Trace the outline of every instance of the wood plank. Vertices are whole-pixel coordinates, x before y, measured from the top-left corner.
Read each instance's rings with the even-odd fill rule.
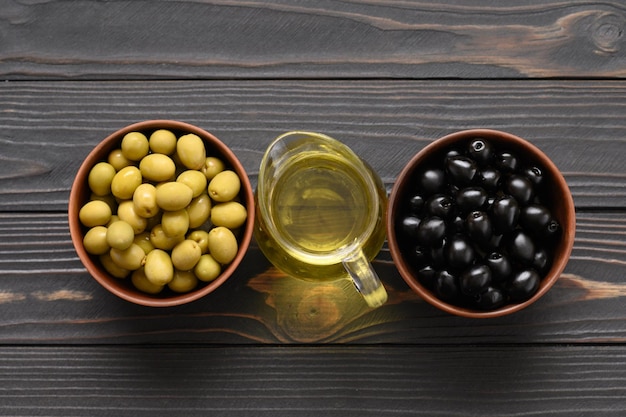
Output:
[[[312,3],[290,0],[236,2],[231,0],[197,1],[114,1],[81,0],[69,2],[40,1],[34,2],[8,2],[0,11],[0,78],[9,79],[241,78],[528,78],[557,77],[626,77],[626,9],[621,1],[608,1],[595,4],[580,0],[564,2],[558,0],[497,2],[401,1],[338,2],[325,0]]]
[[[236,274],[220,289],[201,300],[175,308],[157,309],[135,306],[108,293],[87,274],[75,254],[69,236],[65,214],[53,213],[0,214],[0,344],[90,344],[183,343],[221,344],[369,344],[373,343],[428,344],[516,343],[521,344],[548,343],[626,343],[626,312],[623,307],[626,297],[626,222],[623,212],[578,213],[578,231],[572,257],[564,273],[553,289],[534,305],[523,311],[499,319],[470,320],[448,315],[423,302],[401,279],[385,247],[373,263],[390,295],[389,303],[377,310],[368,309],[350,282],[342,281],[320,284],[306,282],[283,275],[271,267],[254,243]]]
[[[626,411],[626,352],[623,347],[520,346],[404,347],[305,347],[285,349],[278,347],[155,347],[148,349],[112,346],[108,347],[4,347],[0,349],[0,414],[15,416],[39,415],[54,416],[167,416],[173,413],[189,416],[376,416],[518,416],[522,415],[579,416],[623,416]]]
[[[579,208],[626,207],[626,170],[623,162],[626,157],[626,86],[618,81],[575,81],[183,81],[161,82],[9,82],[0,84],[0,211],[65,210],[73,178],[83,157],[102,139],[121,127],[141,120],[163,118],[183,120],[211,131],[236,151],[254,183],[263,152],[272,139],[285,131],[297,129],[324,132],[345,142],[374,167],[390,189],[396,176],[414,153],[433,140],[457,130],[480,127],[499,129],[524,137],[544,150],[564,173]]]

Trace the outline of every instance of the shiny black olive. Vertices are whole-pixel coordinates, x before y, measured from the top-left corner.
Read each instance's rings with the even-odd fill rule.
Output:
[[[538,248],[535,253],[532,264],[533,268],[537,270],[541,274],[545,274],[550,266],[550,256],[545,248]]]
[[[496,234],[505,234],[511,232],[517,224],[520,212],[519,205],[516,199],[511,196],[505,195],[496,199],[491,206],[490,214],[494,230]]]
[[[534,190],[533,185],[529,179],[523,176],[519,175],[510,175],[505,181],[505,191],[512,196],[519,202],[521,206],[528,204],[534,196]]]
[[[492,273],[492,277],[494,282],[501,282],[507,280],[512,276],[513,268],[507,256],[506,256],[499,252],[493,252],[487,256],[485,260],[485,264],[489,267]]]
[[[456,200],[455,198],[457,208],[462,212],[466,213],[471,211],[478,210],[484,208],[487,201],[488,195],[484,189],[480,187],[467,187],[460,190],[456,196]]]
[[[434,288],[435,281],[437,270],[431,265],[425,265],[418,269],[416,274],[421,284],[430,289]]]
[[[459,275],[459,284],[461,292],[466,295],[474,296],[482,292],[490,285],[492,278],[490,269],[485,264],[477,264],[470,267]]]
[[[534,269],[527,269],[516,272],[506,287],[506,292],[513,301],[524,301],[532,297],[538,290],[540,282],[540,276]]]
[[[468,155],[473,159],[480,165],[483,166],[488,164],[492,162],[493,157],[494,153],[493,148],[490,143],[486,140],[482,138],[476,138],[469,143],[468,151]]]
[[[443,239],[446,233],[446,226],[444,220],[438,217],[429,217],[421,221],[417,231],[416,240],[422,245],[433,247],[440,247],[443,243]]]
[[[463,156],[454,156],[446,159],[445,166],[446,166],[446,170],[454,182],[459,185],[470,184],[474,178],[478,170],[477,164],[470,158]]]
[[[536,187],[540,186],[543,182],[544,180],[544,176],[542,171],[539,167],[533,166],[522,170],[522,174],[531,181],[535,187]]]
[[[480,185],[484,188],[489,191],[493,191],[497,190],[500,185],[501,176],[500,171],[491,167],[487,167],[479,172],[478,176]]]
[[[409,216],[402,218],[400,229],[403,235],[409,238],[416,239],[418,236],[418,232],[419,226],[421,222],[421,219],[415,216]]]
[[[512,258],[524,264],[531,264],[535,255],[535,246],[530,236],[521,230],[517,230],[513,232],[508,245],[508,251]]]
[[[482,211],[474,211],[467,215],[466,222],[466,227],[468,235],[470,238],[480,244],[489,243],[493,235],[493,228],[490,219],[486,213]]]
[[[458,286],[456,277],[452,274],[446,270],[438,271],[435,281],[435,286],[434,290],[437,296],[441,299],[445,301],[453,301],[457,299],[460,295],[460,291]]]
[[[506,301],[506,297],[502,290],[491,286],[488,286],[484,291],[479,294],[475,296],[476,305],[480,308],[484,310],[492,310],[500,307],[504,305]]]
[[[409,213],[414,214],[419,214],[422,209],[424,205],[425,200],[424,197],[418,194],[419,195],[414,195],[409,199],[408,208]]]
[[[522,226],[528,231],[535,236],[544,236],[548,234],[548,228],[551,221],[553,220],[550,212],[545,206],[538,204],[531,204],[521,209],[519,221]]]
[[[513,153],[509,152],[501,152],[496,155],[495,162],[495,166],[499,169],[504,172],[512,172],[517,170],[519,163],[517,157]]]
[[[457,271],[465,269],[472,264],[476,256],[476,254],[471,242],[468,238],[462,235],[454,235],[448,239],[445,249],[445,255],[448,267],[453,270]]]
[[[427,215],[431,216],[435,216],[444,219],[450,218],[454,213],[454,202],[452,198],[446,195],[442,194],[435,194],[426,200],[425,206],[424,208]]]
[[[440,169],[428,169],[418,176],[417,181],[418,190],[425,196],[428,196],[442,191],[446,183],[446,177],[444,171]]]

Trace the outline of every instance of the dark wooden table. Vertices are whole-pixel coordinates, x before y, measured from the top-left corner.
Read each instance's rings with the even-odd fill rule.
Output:
[[[626,2],[622,1],[350,1],[28,1],[8,0],[0,6],[0,210],[0,415],[13,416],[287,416],[625,416],[626,410]],[[239,271],[217,292],[183,307],[160,309],[137,306],[112,296],[92,279],[79,261],[70,240],[66,212],[70,186],[82,158],[105,136],[129,123],[156,118],[183,120],[211,131],[237,152],[255,185],[261,153],[273,138],[291,129],[320,131],[343,141],[371,164],[390,188],[399,172],[413,154],[438,137],[465,128],[485,127],[509,131],[538,145],[563,170],[577,205],[577,237],[570,262],[556,286],[536,304],[517,314],[497,319],[471,320],[445,314],[419,299],[401,279],[385,247],[374,263],[391,297],[383,308],[370,311],[348,283],[309,284],[276,272],[253,244]]]

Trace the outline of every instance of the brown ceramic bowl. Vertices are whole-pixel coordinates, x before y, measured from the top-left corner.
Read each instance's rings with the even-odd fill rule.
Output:
[[[183,122],[167,120],[151,120],[130,125],[113,133],[97,145],[87,156],[77,172],[70,194],[68,212],[70,232],[72,241],[80,259],[88,271],[101,285],[114,294],[128,301],[141,305],[156,307],[176,306],[196,300],[214,291],[231,276],[244,257],[252,237],[254,218],[254,201],[252,187],[246,172],[234,153],[222,142],[211,134],[197,127]],[[122,279],[111,276],[102,266],[97,257],[87,253],[83,245],[83,239],[86,229],[80,222],[78,214],[82,205],[88,201],[91,193],[88,186],[87,180],[90,169],[97,163],[106,159],[110,151],[120,147],[121,140],[129,132],[138,131],[148,135],[156,129],[168,129],[175,133],[177,137],[187,133],[194,133],[204,140],[207,155],[221,157],[226,166],[237,173],[241,181],[240,201],[245,205],[247,212],[247,222],[241,227],[238,236],[238,251],[233,261],[224,267],[220,275],[213,281],[206,283],[202,282],[192,291],[185,293],[176,293],[166,288],[159,294],[153,295],[142,292],[133,287],[129,277]]]
[[[399,175],[390,195],[387,222],[388,242],[392,257],[402,277],[413,290],[429,303],[447,312],[460,316],[474,318],[498,317],[521,310],[535,302],[547,292],[557,280],[567,264],[573,246],[575,231],[575,210],[572,196],[564,178],[552,161],[541,151],[530,142],[508,133],[485,129],[475,129],[453,133],[437,140],[425,147],[414,156]],[[555,242],[551,245],[549,250],[553,256],[551,265],[542,277],[539,287],[532,297],[522,302],[509,303],[493,310],[475,309],[466,305],[462,306],[441,300],[432,289],[422,283],[418,277],[417,269],[408,255],[410,243],[403,239],[398,224],[406,212],[405,208],[409,197],[419,191],[414,186],[415,176],[427,166],[431,167],[435,164],[442,169],[444,156],[450,149],[461,147],[466,150],[471,140],[478,137],[486,139],[497,149],[513,151],[524,165],[536,165],[542,170],[545,182],[542,193],[544,205],[548,207],[561,226],[561,230]]]

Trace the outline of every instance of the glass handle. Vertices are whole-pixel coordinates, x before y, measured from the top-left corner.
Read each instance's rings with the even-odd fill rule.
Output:
[[[388,295],[377,274],[361,250],[360,249],[357,253],[343,260],[343,264],[353,281],[357,289],[361,294],[368,305],[373,308],[380,307],[387,301]]]

